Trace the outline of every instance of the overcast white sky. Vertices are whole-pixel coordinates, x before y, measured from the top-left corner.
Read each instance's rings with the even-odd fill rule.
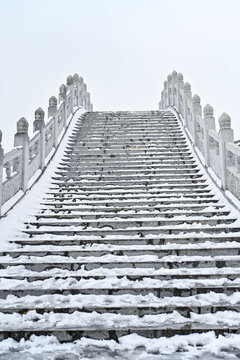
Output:
[[[200,95],[203,105],[209,103],[214,107],[217,119],[224,110],[231,116],[236,139],[240,139],[240,111],[239,107],[240,87],[240,0],[52,0],[0,0],[0,44],[1,48],[0,65],[0,97],[1,105],[0,128],[3,133],[3,145],[8,151],[12,146],[17,121],[22,115],[27,118],[32,128],[34,110],[41,105],[45,110],[50,96],[58,94],[58,88],[66,79],[67,75],[77,72],[85,78],[95,110],[157,109],[163,82],[168,74],[174,70],[183,73],[185,81],[191,82],[193,92]]]

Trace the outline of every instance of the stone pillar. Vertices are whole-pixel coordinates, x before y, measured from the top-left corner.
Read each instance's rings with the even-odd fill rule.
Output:
[[[91,93],[87,92],[87,110],[90,111],[90,94]]]
[[[219,120],[219,124],[220,128],[219,133],[219,155],[220,161],[221,177],[222,187],[224,191],[228,188],[227,179],[227,164],[226,147],[226,143],[229,142],[234,142],[234,136],[233,131],[231,128],[231,120],[230,116],[225,113],[224,113],[220,116]]]
[[[183,114],[184,119],[184,123],[186,127],[190,130],[189,127],[188,109],[188,99],[189,101],[192,97],[191,88],[191,86],[187,81],[184,85],[184,97],[183,101],[184,105],[184,116]]]
[[[83,87],[83,108],[86,109],[86,102],[87,90],[87,86],[84,82]]]
[[[177,105],[178,110],[182,116],[184,116],[182,107],[181,106],[181,93],[180,93],[183,88],[184,85],[183,76],[181,73],[178,73],[177,80],[177,102],[176,107]]]
[[[45,124],[44,120],[45,114],[42,108],[38,108],[35,112],[35,120],[33,125],[34,131],[40,131],[40,168],[43,169],[45,165]]]
[[[163,90],[164,94],[163,109],[166,109],[168,105],[167,101],[168,97],[168,93],[167,86],[168,85],[167,81],[164,81],[164,92]]]
[[[171,92],[172,82],[172,76],[170,73],[167,78],[167,95],[168,93],[167,98],[167,106],[170,106],[168,107],[172,106],[172,96]]]
[[[176,102],[176,94],[177,78],[177,73],[178,72],[174,71],[172,73],[172,84],[171,88],[172,102],[172,106],[176,106],[177,105]]]
[[[57,98],[54,96],[53,96],[49,99],[48,116],[49,117],[53,116],[54,118],[54,140],[53,145],[56,149],[58,142],[58,117],[57,102]]]
[[[23,116],[17,123],[17,133],[15,134],[14,141],[14,146],[16,147],[21,146],[22,148],[22,160],[21,179],[21,188],[23,192],[26,192],[28,188],[29,172],[29,142],[28,129],[29,125],[27,121]]]
[[[4,152],[1,144],[2,140],[2,133],[0,129],[0,216],[1,218],[1,213],[2,197],[2,187],[3,171],[3,166]]]
[[[65,84],[62,84],[59,89],[59,102],[64,101],[64,127],[66,127],[67,119],[67,113],[66,96],[66,92],[67,90]]]
[[[80,75],[79,80],[79,106],[83,106],[83,79]]]
[[[79,86],[79,76],[76,72],[73,76],[73,98],[74,96],[73,102],[74,106],[79,106],[79,88],[78,90]]]
[[[201,102],[200,97],[196,94],[195,94],[192,99],[193,109],[193,144],[196,145],[196,129],[197,117],[200,116],[202,117],[202,108],[200,102]]]
[[[70,90],[71,92],[71,99],[70,112],[73,113],[74,106],[74,102],[72,101],[74,101],[73,88],[73,78],[70,74],[67,78],[67,90]]]
[[[203,111],[204,115],[203,123],[204,127],[204,150],[205,162],[205,166],[208,167],[210,166],[209,145],[209,130],[211,129],[215,130],[215,119],[213,115],[213,107],[208,104],[204,107]]]

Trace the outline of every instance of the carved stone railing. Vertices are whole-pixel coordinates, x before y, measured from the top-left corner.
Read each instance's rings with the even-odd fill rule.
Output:
[[[33,123],[34,136],[30,139],[28,133],[29,124],[25,118],[21,118],[17,123],[17,131],[14,138],[14,149],[4,154],[1,144],[2,138],[2,134],[0,130],[0,216],[1,214],[2,205],[7,203],[11,199],[21,190],[24,194],[30,187],[29,181],[38,170],[43,171],[46,167],[49,161],[57,147],[74,113],[77,109],[82,108],[88,111],[92,111],[93,107],[90,100],[90,94],[87,90],[87,85],[83,82],[83,78],[78,76],[78,74],[74,74],[73,76],[69,75],[67,79],[67,84],[62,84],[59,89],[59,95],[58,100],[54,95],[49,99],[48,118],[45,124],[45,113],[42,108],[38,108],[35,112],[35,119]],[[22,196],[21,192],[18,198]]]
[[[208,104],[204,107],[202,116],[202,108],[199,95],[192,96],[191,87],[188,82],[184,83],[182,74],[174,71],[169,75],[164,83],[163,90],[161,93],[161,100],[159,104],[159,109],[174,108],[179,114],[193,144],[201,153],[204,164],[207,168],[211,168],[221,181],[221,186],[223,190],[228,190],[240,200],[240,147],[234,141],[234,134],[231,128],[231,117],[224,112],[219,119],[219,132],[216,131],[215,120],[213,113],[213,108]]]

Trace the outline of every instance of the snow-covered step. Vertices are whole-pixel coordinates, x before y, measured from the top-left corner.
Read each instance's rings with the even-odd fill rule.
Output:
[[[17,244],[40,245],[56,244],[54,245],[86,245],[93,244],[132,245],[133,243],[136,245],[152,245],[181,244],[187,244],[191,243],[198,244],[204,241],[209,241],[219,243],[224,243],[230,241],[240,242],[240,231],[235,233],[230,232],[225,234],[224,230],[217,234],[213,233],[205,233],[201,232],[194,232],[191,234],[186,232],[176,235],[168,235],[166,234],[162,235],[146,234],[145,236],[140,232],[134,235],[128,234],[119,235],[119,236],[109,234],[105,236],[95,234],[91,235],[83,234],[77,235],[74,233],[56,234],[56,231],[51,234],[46,234],[42,232],[35,234],[34,238],[18,238],[13,241]]]
[[[59,255],[73,258],[87,256],[94,256],[98,257],[111,254],[112,255],[130,256],[139,255],[154,255],[160,258],[171,255],[178,256],[202,256],[206,255],[211,256],[223,256],[240,255],[240,244],[234,242],[232,243],[228,241],[227,245],[212,243],[206,245],[203,243],[191,247],[183,246],[174,243],[175,247],[167,245],[112,245],[105,246],[101,245],[91,246],[77,245],[68,245],[64,246],[60,245],[44,245],[26,246],[22,248],[0,252],[0,256],[9,255],[12,259],[22,255],[29,256],[36,256],[43,257],[41,256]]]
[[[147,212],[143,211],[135,212],[137,211],[127,212],[129,211],[119,213],[113,212],[95,211],[97,212],[89,211],[77,211],[73,213],[67,213],[57,214],[46,212],[41,213],[35,215],[37,220],[42,219],[59,219],[63,220],[68,219],[91,219],[108,218],[123,219],[132,218],[137,219],[143,217],[146,219],[149,218],[161,217],[166,218],[173,218],[181,216],[188,217],[194,217],[199,216],[208,218],[218,216],[228,216],[231,212],[228,210],[217,210],[194,212],[192,211],[182,210],[170,212],[171,211],[165,212],[161,212],[153,209]]]

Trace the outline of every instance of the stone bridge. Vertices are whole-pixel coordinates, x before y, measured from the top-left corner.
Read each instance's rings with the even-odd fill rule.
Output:
[[[54,95],[49,99],[48,116],[46,123],[44,109],[38,108],[35,113],[33,138],[28,137],[28,121],[24,117],[18,121],[13,150],[7,153],[0,151],[0,200],[1,208],[0,233],[2,237],[0,275],[0,359],[55,359],[80,359],[84,358],[109,359],[185,359],[186,352],[207,359],[216,359],[216,354],[233,359],[240,355],[240,235],[239,206],[240,152],[239,143],[235,142],[229,115],[223,113],[219,119],[219,131],[217,131],[212,107],[208,104],[202,109],[199,95],[192,96],[190,84],[183,81],[183,76],[173,71],[164,83],[158,110],[105,112],[94,111],[86,85],[78,74],[67,77],[67,83],[60,86],[58,100]]]

